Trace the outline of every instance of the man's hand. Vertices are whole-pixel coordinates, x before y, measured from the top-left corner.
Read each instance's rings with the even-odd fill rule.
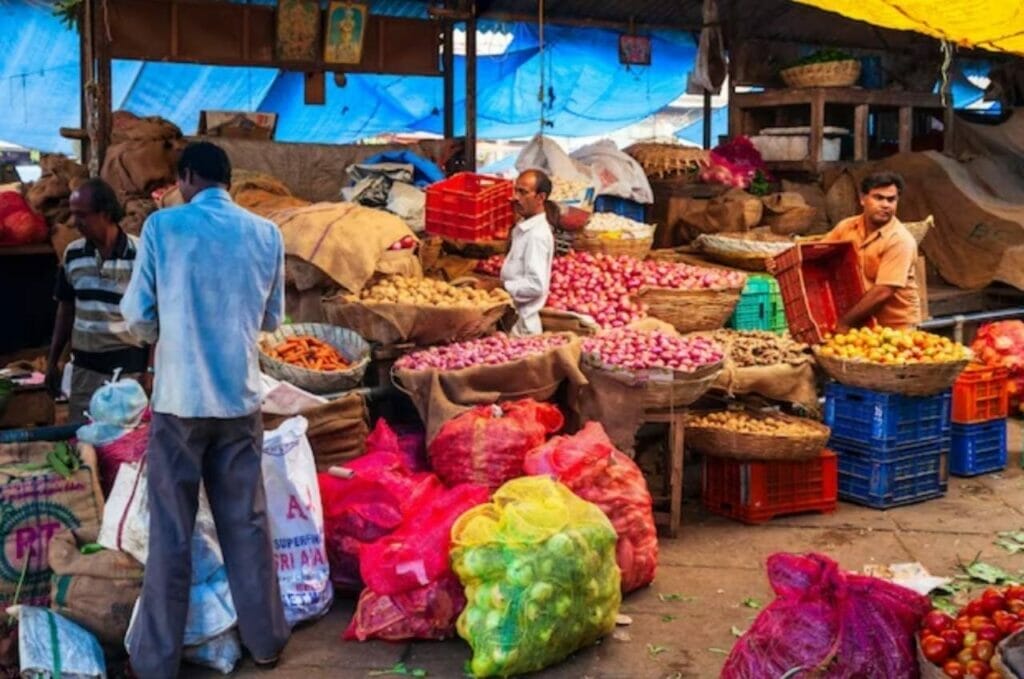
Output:
[[[54,399],[62,396],[62,391],[61,387],[62,379],[62,373],[58,368],[56,364],[51,364],[47,366],[44,383],[47,390]]]

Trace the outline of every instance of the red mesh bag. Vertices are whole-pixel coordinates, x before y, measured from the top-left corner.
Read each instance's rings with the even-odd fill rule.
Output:
[[[370,639],[397,641],[412,639],[443,639],[453,636],[456,620],[466,604],[463,588],[457,576],[450,572],[428,585],[390,596],[376,593],[369,589],[364,590],[359,599],[356,612],[343,635],[343,639],[364,641]]]
[[[564,425],[564,418],[555,405],[524,399],[518,401],[493,405],[478,406],[446,422],[429,446],[428,453],[432,467],[446,484],[475,483],[485,485],[493,492],[507,481],[522,475],[522,460],[530,450],[544,443],[548,435],[557,432]]]
[[[657,565],[658,545],[651,496],[642,472],[633,460],[616,449],[599,423],[589,421],[581,431],[572,436],[558,436],[530,452],[524,460],[524,471],[530,475],[550,475],[570,488],[577,496],[599,506],[612,523],[618,536],[616,558],[622,575],[621,588],[624,593],[647,585],[653,581]]]
[[[0,245],[6,245],[11,246],[38,243],[46,241],[49,231],[44,217],[28,209],[12,212],[0,220]]]
[[[822,555],[774,554],[767,561],[768,578],[777,597],[757,618],[751,628],[738,640],[724,666],[720,679],[759,679],[792,675],[793,668],[802,668],[801,676],[826,676],[830,679],[917,679],[918,671],[914,634],[922,618],[931,608],[929,600],[913,591],[876,578],[841,572],[837,563]]]
[[[141,460],[145,453],[148,445],[149,435],[149,424],[143,424],[108,444],[96,447],[97,456],[99,465],[100,483],[104,497],[108,497],[112,488],[121,464]]]
[[[366,441],[366,453],[381,452],[391,452],[401,457],[407,468],[412,471],[428,471],[428,466],[426,461],[425,442],[425,433],[422,427],[406,426],[391,426],[385,419],[379,419]]]

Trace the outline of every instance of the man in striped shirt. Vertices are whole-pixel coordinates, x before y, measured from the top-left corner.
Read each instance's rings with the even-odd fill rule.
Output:
[[[118,305],[133,273],[138,239],[125,233],[117,224],[124,215],[114,190],[101,179],[90,179],[77,188],[70,197],[70,206],[75,225],[84,237],[70,243],[65,251],[57,277],[55,293],[59,306],[48,358],[47,383],[51,393],[58,394],[60,390],[59,360],[70,339],[73,364],[69,405],[69,422],[83,422],[92,394],[120,369],[123,375],[138,378],[146,373],[149,351],[129,331]]]

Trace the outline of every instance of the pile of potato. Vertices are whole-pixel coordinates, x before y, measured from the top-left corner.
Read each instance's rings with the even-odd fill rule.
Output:
[[[361,301],[369,303],[385,303],[452,308],[484,308],[510,302],[508,294],[503,289],[482,290],[471,287],[457,287],[441,280],[400,276],[394,276],[382,280],[362,291],[359,296]]]
[[[817,429],[799,420],[784,419],[771,416],[761,417],[755,417],[743,411],[719,411],[692,417],[688,422],[688,426],[715,428],[741,433],[770,436],[799,437],[814,435],[820,432]]]
[[[807,360],[809,349],[807,345],[796,341],[785,335],[781,336],[771,332],[759,331],[718,330],[710,333],[711,338],[726,348],[727,355],[737,367],[767,366],[791,363],[801,363]]]

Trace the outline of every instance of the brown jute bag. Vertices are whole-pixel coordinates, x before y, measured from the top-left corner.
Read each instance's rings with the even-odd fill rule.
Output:
[[[341,464],[365,453],[365,442],[369,432],[369,416],[363,397],[355,393],[350,393],[323,405],[308,409],[298,414],[306,418],[309,424],[306,434],[313,452],[317,470],[324,473],[332,466]],[[263,413],[263,425],[265,430],[275,429],[292,415],[274,415]]]

